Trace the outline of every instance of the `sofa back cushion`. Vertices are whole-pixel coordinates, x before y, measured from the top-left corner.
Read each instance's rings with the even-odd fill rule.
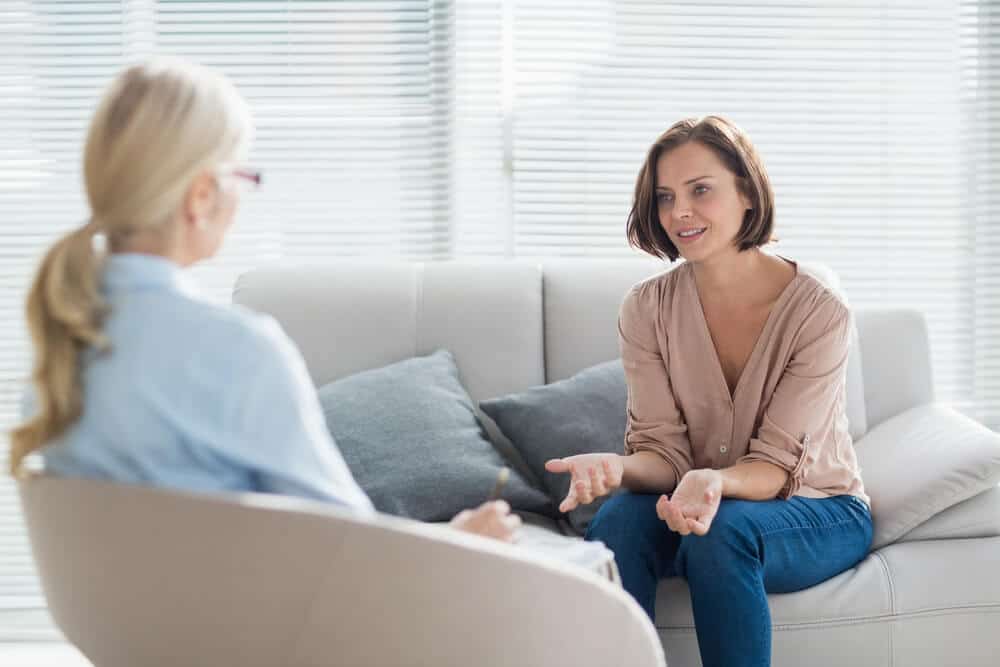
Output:
[[[544,382],[542,341],[541,268],[534,263],[497,261],[426,263],[339,259],[328,266],[265,267],[240,276],[234,291],[234,302],[274,316],[301,350],[315,385],[321,386],[347,375],[446,349],[454,355],[462,384],[475,401],[521,390]]]
[[[678,266],[650,259],[628,259],[565,259],[544,261],[468,261],[429,263],[344,259],[327,266],[262,268],[241,276],[234,291],[234,301],[274,315],[302,351],[315,383],[319,386],[339,378],[445,348],[453,352],[463,384],[476,402],[570,377],[581,370],[619,357],[616,318],[626,290],[642,279]],[[847,409],[852,437],[859,438],[867,429],[860,347],[854,334],[848,368]],[[823,266],[803,263],[803,268],[836,288],[838,278]]]

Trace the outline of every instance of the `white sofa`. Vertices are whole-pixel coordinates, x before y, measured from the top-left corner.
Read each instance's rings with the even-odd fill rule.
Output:
[[[687,592],[682,579],[665,580],[659,590],[655,628],[626,593],[591,573],[530,556],[519,549],[385,517],[371,525],[310,502],[256,495],[205,497],[87,481],[40,478],[20,484],[37,565],[53,616],[68,638],[99,667],[186,665],[575,665],[662,665],[665,653],[671,667],[700,665]],[[415,264],[340,260],[328,267],[267,267],[240,277],[234,300],[275,316],[301,349],[316,384],[446,347],[455,355],[463,383],[477,401],[564,378],[618,355],[615,321],[621,298],[631,284],[665,267],[649,261],[586,260]],[[857,567],[805,592],[770,596],[774,625],[774,666],[996,666],[1000,648],[1000,489],[995,487],[951,507],[865,559]],[[858,335],[851,354],[847,403],[859,449],[906,444],[886,442],[900,425],[919,425],[943,441],[970,424],[943,406],[934,406],[926,333],[920,316],[910,311],[857,311]],[[566,523],[535,516],[533,529],[567,533]],[[918,461],[899,460],[898,475],[921,473]]]
[[[618,356],[616,320],[621,299],[631,284],[666,268],[662,263],[643,260],[567,260],[556,261],[408,263],[351,260],[320,267],[269,267],[242,276],[235,289],[234,301],[274,315],[301,349],[317,386],[351,373],[446,348],[454,354],[465,386],[476,401],[569,377],[580,370]],[[780,667],[900,666],[996,666],[1000,652],[1000,488],[994,487],[945,511],[890,545],[877,549],[855,568],[807,591],[770,597],[774,627],[773,664]],[[944,447],[949,433],[969,429],[969,422],[946,407],[934,405],[927,333],[921,315],[907,310],[859,310],[848,372],[849,416],[863,465],[866,433],[875,442],[881,424],[897,429],[919,422],[940,435]],[[661,582],[655,624],[671,667],[700,665],[686,584],[678,578]],[[898,475],[916,474],[920,462],[899,460]],[[565,526],[551,520],[549,529],[564,532]],[[538,596],[551,595],[542,585]]]

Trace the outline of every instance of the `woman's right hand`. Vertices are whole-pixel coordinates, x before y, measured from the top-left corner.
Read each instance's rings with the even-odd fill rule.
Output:
[[[583,504],[588,504],[598,498],[609,494],[621,486],[624,472],[624,461],[622,456],[612,453],[595,453],[578,455],[547,461],[545,465],[546,470],[553,473],[571,473],[571,479],[568,494],[559,507],[560,512],[568,512]]]
[[[485,537],[499,540],[505,542],[514,542],[522,522],[519,516],[511,513],[511,509],[507,501],[499,500],[485,503],[476,508],[462,511],[451,520],[450,525],[455,529]]]

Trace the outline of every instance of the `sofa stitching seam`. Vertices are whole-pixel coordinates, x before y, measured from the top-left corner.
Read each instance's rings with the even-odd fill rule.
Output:
[[[897,611],[895,589],[894,583],[890,569],[884,556],[878,552],[873,553],[885,574],[888,585],[889,593],[889,604],[890,612],[893,617],[897,616]],[[893,637],[894,624],[890,622],[887,632],[888,649],[890,666],[895,665],[894,644],[894,635]]]
[[[1000,614],[1000,604],[994,603],[981,603],[938,608],[931,608],[896,614],[879,614],[867,616],[846,616],[841,618],[799,623],[782,623],[773,625],[773,629],[777,630],[792,631],[831,627],[857,625],[875,623],[893,623],[898,620],[906,620],[912,618],[933,618],[949,616],[961,613],[973,612],[981,614]],[[666,631],[694,631],[694,625],[677,625],[673,626],[657,626],[657,630]]]
[[[823,621],[816,623],[799,623],[779,624],[773,627],[784,629],[807,629],[811,627],[869,623],[870,622],[883,622],[894,623],[899,620],[907,620],[913,618],[935,618],[970,612],[989,614],[1000,613],[1000,604],[994,603],[979,603],[981,604],[958,605],[949,607],[921,609],[903,613],[885,614],[870,616],[844,617],[845,623],[839,620]]]

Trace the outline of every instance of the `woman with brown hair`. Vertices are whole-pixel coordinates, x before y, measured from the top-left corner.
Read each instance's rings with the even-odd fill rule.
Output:
[[[871,516],[848,428],[845,404],[845,379],[852,315],[838,295],[794,262],[761,250],[772,238],[775,199],[763,164],[746,135],[727,119],[713,116],[677,122],[652,145],[639,175],[627,230],[630,243],[655,257],[687,260],[680,267],[636,284],[625,297],[619,319],[620,346],[628,387],[627,420],[624,454],[586,454],[547,462],[548,470],[572,474],[571,490],[559,509],[567,511],[623,486],[628,490],[606,501],[589,527],[587,539],[604,541],[614,552],[625,587],[653,618],[657,584],[662,577],[683,576],[689,585],[701,657],[704,667],[770,665],[771,625],[767,593],[786,593],[813,586],[855,565],[867,554],[872,538]]]

